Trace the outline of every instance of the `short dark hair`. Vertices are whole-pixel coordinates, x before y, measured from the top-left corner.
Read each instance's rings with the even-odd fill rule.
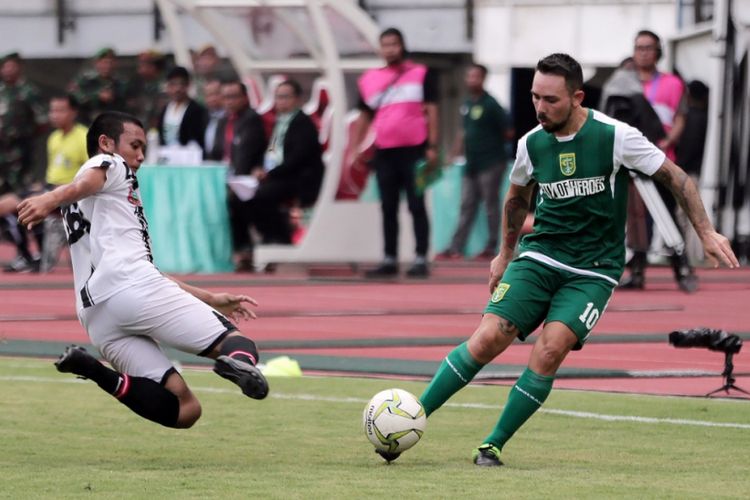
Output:
[[[228,79],[230,80],[226,80],[222,81],[222,85],[235,85],[239,86],[240,89],[242,94],[246,97],[248,97],[248,92],[247,87],[244,83],[237,79]]]
[[[564,77],[567,89],[571,94],[583,88],[583,78],[582,69],[580,65],[574,58],[567,54],[561,53],[554,53],[539,60],[536,67],[536,71],[545,74],[559,75]]]
[[[648,29],[644,29],[639,31],[636,35],[635,39],[636,39],[642,36],[647,36],[651,38],[655,41],[656,45],[656,56],[659,60],[662,56],[663,51],[660,37],[656,33]]]
[[[403,47],[405,46],[404,37],[401,31],[394,27],[389,27],[381,32],[379,39],[381,40],[387,36],[395,36],[398,38],[401,45]]]
[[[479,70],[481,73],[483,78],[487,77],[488,72],[488,68],[484,65],[480,64],[481,63],[472,62],[469,66],[470,69],[474,68]]]
[[[50,101],[55,100],[62,100],[67,101],[70,108],[77,111],[80,107],[79,101],[77,99],[73,94],[65,93],[57,93],[50,96]]]
[[[286,79],[279,84],[279,87],[283,85],[289,86],[292,90],[295,97],[301,97],[303,92],[302,87],[299,82],[293,79]]]
[[[114,111],[107,111],[100,114],[95,118],[86,135],[87,151],[90,158],[99,153],[99,136],[104,135],[118,142],[120,137],[124,131],[124,123],[133,123],[142,129],[144,128],[142,122],[134,116],[126,113]]]
[[[166,80],[178,79],[182,79],[184,82],[189,83],[190,81],[190,75],[188,71],[185,67],[180,66],[176,66],[169,70],[166,76]]]

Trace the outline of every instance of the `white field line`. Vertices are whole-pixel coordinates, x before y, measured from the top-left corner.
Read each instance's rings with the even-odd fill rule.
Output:
[[[538,412],[575,418],[590,419],[611,422],[624,422],[644,424],[662,424],[682,426],[693,426],[750,430],[750,424],[726,422],[717,422],[698,420],[663,418],[603,414],[590,412],[574,411],[546,408],[541,408]],[[276,399],[321,402],[364,404],[369,401],[363,398],[323,396],[312,394],[292,394],[271,392],[269,397]],[[10,381],[44,383],[85,383],[85,381],[77,379],[63,379],[48,377],[22,376],[0,376],[0,381]],[[487,410],[499,410],[501,406],[478,403],[445,403],[445,407]],[[237,394],[237,389],[230,389],[195,386],[191,388],[196,392],[224,394]]]

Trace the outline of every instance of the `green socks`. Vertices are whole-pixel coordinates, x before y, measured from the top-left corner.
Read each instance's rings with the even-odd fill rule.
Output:
[[[472,357],[468,350],[466,341],[449,353],[443,361],[432,380],[420,398],[427,416],[442,406],[452,395],[469,383],[483,366]]]
[[[501,449],[510,438],[544,402],[551,391],[554,380],[554,376],[545,376],[537,374],[527,367],[511,390],[506,405],[494,430],[483,442],[492,444]]]

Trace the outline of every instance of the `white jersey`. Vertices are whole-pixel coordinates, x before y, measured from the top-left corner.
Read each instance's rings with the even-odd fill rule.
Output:
[[[106,181],[100,191],[62,209],[69,244],[74,276],[77,310],[99,303],[134,284],[156,279],[162,276],[153,263],[148,227],[141,201],[136,176],[120,155],[101,154],[90,158],[80,169],[75,178],[92,168],[102,168],[106,170]]]

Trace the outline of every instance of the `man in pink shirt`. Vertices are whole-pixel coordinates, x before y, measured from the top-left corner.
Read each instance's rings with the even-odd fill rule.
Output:
[[[635,69],[642,84],[644,95],[659,118],[665,131],[665,137],[658,142],[657,146],[664,151],[670,160],[676,160],[675,149],[684,128],[686,111],[685,86],[682,80],[674,74],[662,72],[657,69],[657,63],[662,55],[662,47],[660,37],[652,31],[642,30],[636,34],[633,58]],[[635,189],[631,189],[628,211],[628,244],[635,253],[628,265],[631,271],[630,276],[623,281],[621,288],[642,289],[645,285],[645,273],[648,245],[645,211],[641,197]],[[674,253],[671,258],[676,280],[681,290],[691,293],[697,289],[697,279],[684,253]],[[673,216],[676,208],[672,196],[661,191],[663,199]]]
[[[426,66],[406,59],[403,35],[396,28],[388,28],[380,34],[380,49],[387,66],[366,71],[358,81],[360,96],[359,106],[361,113],[354,130],[353,143],[360,145],[371,123],[375,132],[375,156],[373,161],[382,204],[384,243],[384,259],[380,266],[367,272],[366,277],[389,277],[398,275],[398,211],[401,190],[405,191],[409,208],[413,221],[416,244],[414,265],[407,271],[407,277],[426,278],[429,274],[427,259],[429,236],[429,222],[423,195],[415,186],[415,164],[422,158],[426,159],[429,169],[438,168],[438,139],[439,129],[436,82]]]

